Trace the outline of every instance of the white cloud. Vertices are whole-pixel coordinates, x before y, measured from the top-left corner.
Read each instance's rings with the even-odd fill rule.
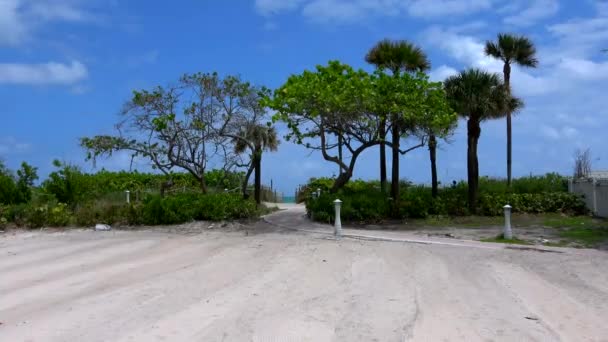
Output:
[[[90,11],[85,9],[92,1],[74,0],[55,0],[51,1],[39,0],[0,0],[0,45],[18,45],[23,43],[28,39],[32,32],[42,27],[50,22],[87,22],[95,20],[96,16]]]
[[[78,2],[74,1],[65,0],[61,1],[55,1],[49,2],[41,1],[31,2],[30,7],[23,10],[30,16],[38,18],[43,20],[50,21],[56,20],[57,21],[80,22],[92,20],[95,17],[90,13],[80,8]]]
[[[599,80],[608,79],[608,62],[597,63],[591,60],[579,59],[565,58],[556,66],[560,69],[567,73],[572,77],[582,80]]]
[[[514,13],[504,18],[504,23],[516,26],[529,26],[543,19],[553,16],[559,11],[560,6],[558,0],[534,0],[529,2],[529,6],[521,11],[519,8],[514,8]]]
[[[538,70],[523,69],[514,64],[512,74],[512,81],[515,86],[514,91],[518,96],[535,96],[548,94],[560,91],[569,91],[581,85],[577,83],[604,80],[608,80],[608,62],[595,62],[588,58],[572,58],[565,55],[559,55],[557,49],[552,48],[555,54],[552,59],[546,60],[541,56],[541,62]],[[444,51],[464,68],[471,67],[481,68],[493,72],[502,74],[503,62],[485,55],[484,50],[485,43],[477,37],[457,33],[453,30],[434,27],[426,31],[423,36],[426,41]],[[559,44],[567,46],[567,41]],[[438,71],[431,75],[436,77]],[[453,67],[446,66],[444,67],[454,69]]]
[[[564,126],[555,128],[555,127],[547,125],[541,125],[540,130],[541,134],[546,138],[553,140],[559,140],[566,139],[571,140],[577,138],[579,135],[579,130],[571,126]]]
[[[429,76],[430,80],[437,82],[441,82],[445,80],[447,78],[454,75],[458,74],[458,70],[455,69],[446,65],[443,65],[433,70],[429,73]]]
[[[279,12],[295,10],[304,0],[255,0],[255,6],[258,11],[259,12],[264,15],[270,15],[279,13]]]
[[[15,138],[11,136],[0,138],[0,155],[21,153],[25,152],[31,148],[31,144],[19,141]]]
[[[608,1],[604,0],[592,0],[597,11],[599,15],[605,16],[608,15]]]
[[[410,15],[418,17],[440,17],[448,14],[453,15],[459,15],[470,14],[484,10],[488,10],[492,8],[492,3],[495,1],[487,0],[415,0],[410,2],[408,9]]]
[[[81,63],[77,61],[73,61],[69,64],[65,64],[53,62],[41,64],[30,64],[8,63],[0,64],[0,83],[15,84],[40,85],[59,84],[74,84],[86,78],[88,74],[86,67]]]
[[[255,7],[260,14],[267,16],[287,12],[297,11],[309,19],[317,21],[352,21],[369,16],[394,16],[409,15],[413,17],[428,18],[436,18],[448,15],[470,15],[483,10],[490,10],[495,0],[256,0]]]
[[[0,45],[16,45],[26,36],[27,30],[20,17],[18,11],[19,0],[0,0]]]

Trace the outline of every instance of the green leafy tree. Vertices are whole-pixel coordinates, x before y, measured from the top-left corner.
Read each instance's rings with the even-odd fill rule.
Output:
[[[428,138],[427,146],[429,151],[429,157],[431,169],[431,191],[432,197],[436,198],[438,195],[438,184],[439,186],[437,171],[437,149],[441,140],[447,141],[452,135],[457,126],[456,116],[454,114],[453,121],[449,124],[443,124],[439,125],[433,122],[426,122],[423,120],[421,124],[421,130]],[[442,91],[438,98],[436,96],[435,105],[428,106],[434,110],[440,110],[449,112],[453,112],[450,107],[445,107],[447,103],[445,97],[445,93]],[[432,102],[433,93],[426,93]],[[443,87],[443,83],[437,83],[437,87]],[[432,119],[433,115],[427,116]]]
[[[0,204],[13,204],[18,203],[18,192],[17,187],[13,173],[7,168],[0,159]]]
[[[38,179],[37,168],[32,166],[23,161],[19,170],[17,170],[17,189],[20,195],[20,202],[27,202],[31,200],[32,194],[32,187],[34,186],[34,182]]]
[[[336,61],[330,61],[327,66],[319,66],[313,71],[306,71],[298,75],[292,75],[283,86],[275,90],[273,96],[265,101],[266,105],[277,112],[272,119],[286,123],[288,130],[285,139],[304,146],[309,149],[319,151],[325,160],[336,164],[341,170],[331,190],[336,192],[351,178],[359,155],[366,149],[379,144],[375,115],[366,110],[369,106],[368,102],[373,96],[372,80],[369,74],[361,70],[355,70],[351,67]],[[337,137],[341,139],[343,146],[350,156],[350,160],[346,162],[346,158],[340,158],[338,154],[338,141]]]
[[[379,42],[370,50],[366,56],[366,61],[374,65],[381,70],[389,70],[394,77],[399,77],[402,72],[408,73],[423,72],[429,70],[431,66],[427,56],[421,48],[407,41],[403,40],[393,41],[386,39]],[[400,198],[399,191],[399,158],[400,140],[406,128],[400,118],[401,113],[397,112],[389,112],[385,113],[381,113],[379,134],[381,140],[385,140],[386,130],[386,123],[387,117],[390,121],[391,129],[392,155],[392,167],[391,194],[397,207]],[[381,187],[385,190],[386,176],[386,161],[384,143],[380,147],[380,169]],[[397,88],[388,91],[398,92],[402,90]]]
[[[54,196],[60,203],[64,203],[73,206],[92,196],[91,191],[93,187],[87,184],[88,180],[78,167],[67,163],[63,163],[58,160],[54,160],[53,163],[57,170],[49,174],[48,178],[42,183],[42,188],[45,192]]]
[[[418,134],[423,122],[432,125],[450,125],[455,119],[455,115],[450,110],[440,83],[430,83],[424,75],[403,74],[395,76],[378,71],[371,75],[361,70],[355,70],[349,66],[336,61],[330,61],[327,66],[317,66],[316,71],[306,71],[299,75],[292,75],[286,83],[275,91],[273,97],[267,101],[269,106],[278,112],[273,119],[285,122],[289,130],[285,138],[296,142],[312,150],[320,151],[325,160],[337,164],[341,171],[334,183],[331,191],[336,191],[344,186],[351,178],[359,155],[368,148],[383,144],[393,148],[393,143],[380,140],[378,120],[382,115],[376,113],[399,113],[399,119],[405,123],[412,134]],[[340,137],[347,155],[343,160],[338,154],[338,140],[333,137]],[[397,153],[404,154],[425,144],[422,140],[421,144],[405,150],[397,149]]]
[[[117,151],[129,151],[133,157],[143,157],[151,161],[153,167],[166,175],[168,179],[161,189],[161,194],[165,188],[173,185],[172,170],[176,168],[189,173],[197,180],[203,193],[207,193],[206,173],[213,165],[228,172],[238,165],[230,143],[231,138],[227,132],[237,132],[232,126],[244,124],[242,118],[247,117],[247,113],[258,110],[261,89],[241,80],[235,76],[220,77],[217,73],[195,73],[182,76],[177,85],[164,88],[159,86],[151,90],[134,91],[132,100],[127,102],[121,114],[121,120],[117,125],[117,134],[81,139],[81,146],[87,150],[89,158],[94,160],[98,156],[108,156]]]
[[[452,108],[461,116],[467,119],[467,158],[468,180],[468,202],[470,211],[475,214],[478,195],[479,181],[479,170],[477,152],[478,143],[481,133],[481,123],[487,120],[501,118],[508,112],[512,113],[523,107],[522,101],[511,96],[499,75],[478,69],[469,69],[449,78],[445,82],[445,89]]]
[[[497,41],[487,41],[485,47],[485,54],[500,60],[504,63],[503,70],[504,82],[508,93],[511,93],[510,79],[511,77],[511,65],[515,64],[523,67],[536,68],[538,64],[538,60],[536,56],[536,49],[532,41],[528,37],[510,34],[502,34],[498,34]],[[510,187],[512,178],[512,112],[506,112],[507,130],[507,183]]]
[[[261,167],[262,155],[264,151],[276,151],[279,145],[279,141],[275,128],[263,125],[254,125],[249,127],[245,127],[234,141],[235,151],[238,155],[248,151],[250,155],[250,164],[244,179],[242,187],[243,195],[247,198],[247,185],[252,171],[255,171],[254,184],[254,197],[257,204],[261,204]]]

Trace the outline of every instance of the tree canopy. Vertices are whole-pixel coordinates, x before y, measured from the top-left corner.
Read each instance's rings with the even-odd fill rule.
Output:
[[[228,171],[240,166],[250,165],[252,161],[243,161],[240,154],[235,153],[232,144],[235,140],[251,145],[240,132],[260,124],[265,120],[266,110],[260,103],[261,98],[268,95],[268,89],[261,87],[256,87],[235,76],[220,77],[217,73],[197,73],[183,75],[175,86],[157,87],[151,90],[134,91],[132,99],[125,104],[121,113],[121,119],[116,126],[117,134],[81,138],[81,145],[87,150],[89,159],[94,159],[98,156],[108,156],[117,151],[129,151],[133,158],[140,157],[149,159],[153,167],[170,176],[173,169],[178,168],[190,173],[199,181],[203,192],[206,191],[205,172],[212,167]]]
[[[358,156],[365,150],[385,142],[380,139],[378,121],[388,115],[398,114],[407,125],[410,133],[424,135],[422,127],[427,126],[448,128],[455,121],[455,116],[447,103],[441,83],[432,83],[422,74],[411,75],[407,74],[392,76],[379,72],[370,74],[362,70],[356,70],[349,66],[336,61],[330,61],[327,66],[319,66],[313,71],[306,71],[301,74],[291,76],[286,83],[275,91],[273,97],[267,99],[266,104],[277,112],[273,119],[283,121],[288,127],[286,138],[313,150],[319,150],[325,160],[337,164],[342,172],[334,184],[334,191],[343,186],[352,176]],[[341,159],[336,154],[338,137],[349,154],[349,158]]]

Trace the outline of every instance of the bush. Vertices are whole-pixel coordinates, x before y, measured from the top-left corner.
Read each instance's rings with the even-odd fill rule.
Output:
[[[255,202],[251,200],[244,200],[240,195],[234,194],[219,193],[215,194],[181,194],[164,198],[160,198],[160,196],[150,196],[144,201],[142,217],[142,223],[150,225],[183,223],[194,220],[208,220],[215,221],[248,218],[256,216],[258,212]]]
[[[322,193],[320,197],[316,199],[309,199],[307,202],[307,210],[310,216],[312,214],[317,221],[329,222],[334,219],[334,201],[337,197],[343,201],[341,209],[341,217],[346,221],[368,221],[377,222],[387,217],[390,211],[390,201],[386,195],[372,185],[366,189],[365,187],[360,187],[355,191],[348,188],[341,191],[335,194],[331,194],[328,192]]]
[[[513,191],[508,191],[504,181],[484,177],[480,181],[481,188],[478,204],[478,214],[492,216],[503,215],[503,205],[510,204],[513,208],[513,212],[526,213],[547,213],[562,212],[572,214],[586,214],[587,210],[582,199],[575,195],[564,191],[564,185],[567,191],[566,178],[553,173],[542,176],[532,176],[514,180]],[[390,216],[390,200],[380,191],[378,182],[352,181],[336,194],[330,194],[326,191],[317,199],[309,198],[306,203],[308,214],[318,221],[331,222],[334,218],[334,199],[338,198],[342,200],[342,218],[346,221],[378,222]],[[467,184],[464,182],[454,183],[449,187],[441,188],[437,198],[433,198],[430,187],[413,185],[404,182],[401,187],[401,197],[399,211],[399,218],[426,218],[431,215],[454,216],[468,215]],[[308,188],[322,184],[316,179]],[[526,193],[519,193],[519,191],[530,191]]]
[[[77,207],[74,212],[75,224],[79,226],[93,226],[98,223],[113,225],[137,225],[143,223],[142,212],[142,204],[116,204],[105,202],[97,202],[95,203],[90,203]]]
[[[47,207],[47,214],[46,225],[53,227],[64,227],[69,225],[72,219],[71,214],[66,204],[62,203],[58,203],[56,206]]]
[[[9,210],[4,217],[8,222],[13,222],[18,226],[24,226],[29,228],[54,227],[64,227],[69,225],[72,221],[72,216],[70,211],[66,204],[60,203],[53,203],[41,204],[30,203],[11,206]]]
[[[498,216],[503,214],[503,210],[504,205],[508,204],[512,206],[512,211],[522,213],[539,213],[560,212],[578,215],[587,213],[587,209],[582,199],[575,194],[559,192],[552,193],[530,194],[497,194],[491,195],[485,194],[480,196],[478,205],[480,214],[490,216]]]

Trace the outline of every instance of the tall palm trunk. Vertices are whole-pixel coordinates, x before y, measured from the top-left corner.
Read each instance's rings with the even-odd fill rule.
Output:
[[[399,184],[399,162],[400,134],[400,128],[396,118],[392,124],[392,169],[391,196],[393,199],[393,216],[397,217],[399,212],[400,193]]]
[[[256,147],[256,151],[254,154],[255,172],[254,197],[257,204],[261,204],[261,166],[262,152],[261,147],[259,148]]]
[[[512,178],[512,121],[511,112],[507,111],[506,115],[507,125],[507,184],[509,188],[511,186]],[[507,94],[511,95],[510,82],[511,67],[509,63],[505,63],[503,68],[504,78]]]
[[[469,119],[467,122],[467,159],[468,181],[468,198],[469,210],[471,214],[475,214],[477,207],[478,190],[479,184],[479,170],[477,153],[478,141],[481,133],[480,122],[475,119]]]
[[[431,134],[429,138],[429,150],[431,167],[432,181],[432,195],[435,199],[438,195],[438,183],[437,174],[436,157],[436,153],[437,143],[435,135]]]
[[[242,184],[242,191],[243,197],[244,199],[248,199],[249,196],[247,192],[247,185],[248,187],[250,177],[253,172],[255,168],[255,164],[253,161],[253,157],[252,160],[251,164],[248,169]]]
[[[379,132],[379,138],[382,143],[380,145],[380,184],[382,192],[386,192],[387,179],[386,158],[386,145],[383,143],[386,139],[386,119],[382,119],[380,123]]]

